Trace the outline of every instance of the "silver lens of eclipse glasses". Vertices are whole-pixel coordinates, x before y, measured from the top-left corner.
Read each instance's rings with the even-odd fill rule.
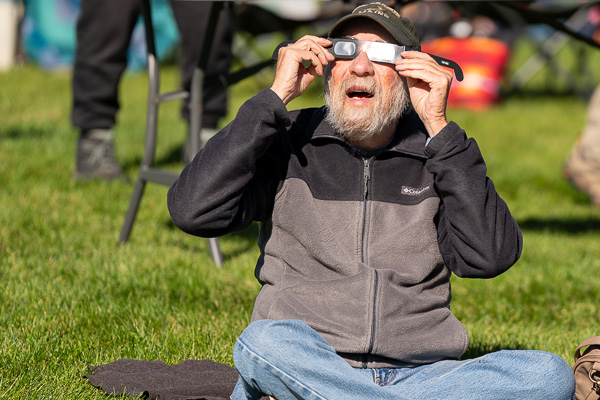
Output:
[[[396,60],[401,58],[400,53],[407,50],[413,50],[413,48],[405,46],[399,46],[391,43],[377,42],[361,41],[350,39],[327,39],[333,42],[332,48],[330,48],[331,53],[337,58],[345,58],[352,59],[358,57],[360,53],[365,52],[370,61],[389,63],[393,64]]]

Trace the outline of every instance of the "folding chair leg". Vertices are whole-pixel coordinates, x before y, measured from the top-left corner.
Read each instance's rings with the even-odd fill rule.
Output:
[[[218,267],[222,267],[224,263],[222,254],[220,248],[219,240],[216,238],[210,238],[208,239],[209,249],[210,253],[213,260]]]
[[[180,91],[163,94],[159,93],[160,81],[159,65],[157,60],[151,14],[150,0],[142,0],[142,11],[146,33],[146,41],[148,53],[148,73],[149,81],[144,155],[138,175],[120,233],[119,242],[124,243],[128,240],[147,182],[152,182],[168,186],[172,184],[178,176],[171,171],[161,170],[153,167],[156,148],[158,107],[161,102],[182,99],[191,94],[191,105],[192,109],[190,129],[188,133],[194,155],[200,146],[201,117],[204,73],[208,59],[208,54],[212,44],[212,38],[209,34],[205,38],[204,51],[199,58],[199,64],[194,72],[191,93]],[[217,266],[221,267],[224,263],[218,239],[212,237],[208,240],[211,257]],[[217,2],[212,5],[210,22],[206,32],[214,32],[216,28],[216,21],[223,5]]]
[[[130,235],[140,202],[144,192],[145,188],[146,181],[142,178],[138,177],[134,186],[133,192],[130,201],[124,220],[121,230],[119,240],[120,243],[126,243]]]

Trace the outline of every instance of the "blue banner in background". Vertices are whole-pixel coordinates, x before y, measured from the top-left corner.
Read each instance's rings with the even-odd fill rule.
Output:
[[[21,31],[23,51],[29,60],[46,69],[59,69],[70,68],[73,62],[76,42],[75,28],[81,0],[25,0],[25,14]],[[179,41],[179,33],[168,0],[151,0],[157,52],[160,60],[164,60],[174,51]],[[145,68],[146,64],[146,52],[145,35],[141,16],[132,35],[131,41],[128,53],[128,70],[133,71]]]

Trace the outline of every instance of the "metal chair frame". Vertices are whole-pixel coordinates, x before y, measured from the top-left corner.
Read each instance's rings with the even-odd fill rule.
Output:
[[[218,18],[224,2],[214,2],[211,8],[211,13],[196,67],[193,74],[190,92],[183,89],[164,93],[160,93],[160,67],[156,53],[155,38],[152,21],[150,0],[141,0],[141,7],[146,37],[149,87],[148,92],[144,154],[120,234],[119,242],[124,243],[128,241],[143,194],[145,190],[146,183],[150,182],[170,186],[174,183],[179,174],[172,171],[162,170],[154,167],[154,160],[156,151],[158,110],[161,103],[176,100],[184,100],[190,97],[190,121],[188,133],[188,142],[193,155],[200,149],[200,135],[202,126],[203,88],[206,68],[213,43]],[[218,267],[223,266],[223,259],[218,238],[208,238],[210,255]]]

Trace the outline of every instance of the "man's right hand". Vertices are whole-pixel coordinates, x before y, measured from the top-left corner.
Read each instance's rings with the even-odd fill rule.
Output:
[[[325,47],[329,47],[332,43],[326,39],[314,36],[307,35],[290,45],[280,49],[278,55],[275,77],[271,88],[282,100],[286,105],[291,101],[302,94],[314,80],[318,75],[322,76],[325,66],[331,61],[335,59]],[[303,65],[304,61],[310,62],[308,68]]]

